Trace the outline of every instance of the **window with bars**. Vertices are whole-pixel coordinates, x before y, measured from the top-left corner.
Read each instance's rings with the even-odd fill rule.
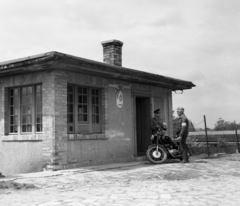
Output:
[[[68,132],[71,133],[92,133],[101,132],[101,109],[100,105],[101,95],[100,91],[102,91],[98,88],[94,88],[84,87],[73,85],[68,85],[67,106],[68,113],[67,117],[68,127]]]
[[[10,100],[9,109],[9,133],[17,134],[24,133],[42,132],[42,86],[40,85],[30,85],[32,86],[27,86],[11,88],[9,90],[9,102]]]

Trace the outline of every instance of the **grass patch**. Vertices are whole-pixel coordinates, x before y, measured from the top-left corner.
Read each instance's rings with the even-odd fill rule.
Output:
[[[37,189],[37,187],[32,184],[18,183],[13,181],[9,181],[5,182],[6,181],[0,181],[0,190],[12,189],[15,190],[22,190]]]

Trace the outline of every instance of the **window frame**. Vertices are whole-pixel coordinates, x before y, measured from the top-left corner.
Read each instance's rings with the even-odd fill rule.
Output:
[[[91,87],[83,85],[69,84],[68,83],[67,87],[72,87],[73,95],[73,112],[71,113],[67,108],[67,115],[72,114],[73,116],[73,123],[71,123],[73,126],[73,131],[69,131],[69,122],[67,119],[67,133],[70,134],[97,134],[102,133],[102,88],[98,87]],[[79,116],[78,109],[79,102],[78,97],[78,89],[81,88],[87,88],[87,110],[88,108],[87,117],[87,121],[85,122],[79,122],[78,119],[78,114]],[[98,90],[98,94],[99,102],[98,107],[99,105],[99,123],[93,123],[92,118],[93,113],[92,110],[92,105],[93,107],[92,100],[93,95],[92,92],[94,90]],[[88,131],[79,131],[79,126],[85,127],[88,128]],[[93,131],[93,125],[99,125],[99,127],[98,131]],[[69,106],[69,102],[67,99],[67,107]],[[69,93],[67,88],[67,97]]]
[[[10,87],[9,86],[7,96],[9,104],[8,105],[8,114],[7,112],[8,118],[8,134],[11,135],[27,135],[37,133],[43,133],[43,122],[42,120],[43,114],[42,85],[43,84],[33,84],[29,85],[26,85]],[[31,106],[30,104],[31,112],[31,131],[22,132],[23,128],[21,127],[28,124],[23,124],[22,120],[22,116],[25,115],[27,116],[27,114],[23,114],[22,109],[23,104],[22,103],[23,96],[22,92],[22,88],[24,88],[25,87],[27,88],[30,87],[32,88],[31,101]],[[17,100],[17,132],[11,132],[11,106],[11,90],[15,90],[13,89],[17,89],[18,93]],[[40,124],[38,123],[40,125],[41,131],[37,131],[37,119],[36,121],[37,113],[37,86],[40,86],[41,107],[41,120]]]

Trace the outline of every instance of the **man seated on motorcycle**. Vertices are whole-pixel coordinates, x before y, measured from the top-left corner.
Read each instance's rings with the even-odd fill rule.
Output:
[[[151,126],[152,134],[151,139],[153,143],[156,143],[156,138],[155,138],[157,135],[158,130],[160,129],[161,135],[165,136],[165,133],[167,129],[167,126],[165,122],[163,122],[163,121],[160,117],[161,113],[160,109],[156,109],[154,112],[154,116],[151,120]]]

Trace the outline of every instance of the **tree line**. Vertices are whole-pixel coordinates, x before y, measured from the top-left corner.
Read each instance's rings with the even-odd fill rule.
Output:
[[[219,118],[217,122],[214,124],[214,128],[213,129],[207,128],[207,130],[216,131],[227,131],[240,130],[240,123],[236,123],[235,121],[226,121],[221,118]],[[175,135],[176,133],[176,132],[179,126],[178,123],[178,118],[173,115],[173,131]],[[189,122],[189,132],[193,132],[197,130],[205,130],[205,128],[202,128],[198,129],[194,127],[194,125],[190,119]],[[173,112],[174,114],[174,111]]]
[[[217,122],[216,121],[215,126],[213,130],[216,131],[222,131],[227,130],[225,131],[237,130],[235,129],[239,130],[240,128],[240,123],[236,123],[235,121],[232,122],[223,120],[222,118],[219,118]]]

